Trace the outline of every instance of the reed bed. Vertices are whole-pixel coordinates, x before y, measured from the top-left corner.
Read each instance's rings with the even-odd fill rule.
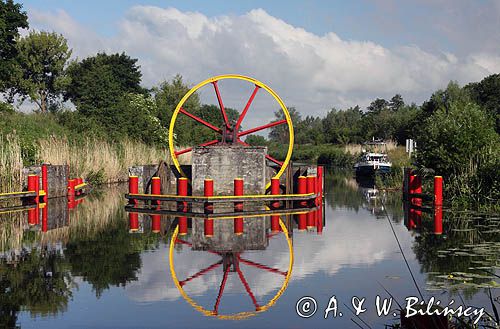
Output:
[[[20,141],[16,134],[9,134],[5,136],[0,135],[0,193],[12,191],[18,189],[21,183],[21,176],[23,165]]]
[[[368,148],[367,147],[367,146],[360,144],[348,144],[344,146],[344,151],[352,155],[357,155],[361,153]],[[370,146],[371,149],[375,152],[388,152],[397,148],[397,143],[393,141],[387,141],[386,144],[381,146],[377,145]]]
[[[110,188],[95,196],[91,195],[86,198],[83,203],[79,205],[75,210],[70,213],[70,221],[68,226],[49,231],[45,233],[38,233],[36,240],[42,245],[48,245],[60,242],[64,244],[68,243],[72,238],[83,239],[90,239],[96,236],[100,232],[106,230],[113,221],[119,220],[123,220],[124,216],[124,207],[123,191],[119,188]]]
[[[47,138],[39,140],[36,145],[36,158],[38,163],[69,164],[71,175],[85,178],[95,183],[113,183],[126,181],[128,174],[128,167],[135,165],[152,164],[168,158],[168,154],[166,150],[153,147],[137,142],[126,140],[114,143],[91,139],[87,139],[80,143],[73,143],[62,137],[51,136]],[[16,191],[21,189],[21,173],[23,166],[23,161],[21,143],[17,135],[0,136],[0,192]]]

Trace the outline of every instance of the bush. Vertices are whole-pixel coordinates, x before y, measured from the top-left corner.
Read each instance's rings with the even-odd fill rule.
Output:
[[[343,168],[352,168],[355,162],[355,156],[345,152],[341,149],[337,148],[332,148],[327,151],[322,152],[319,156],[317,162],[322,165],[326,165],[338,167]]]

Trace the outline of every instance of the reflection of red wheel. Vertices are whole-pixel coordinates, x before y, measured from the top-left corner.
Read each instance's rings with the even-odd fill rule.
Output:
[[[221,75],[205,80],[194,87],[181,99],[174,112],[171,119],[169,129],[169,144],[170,154],[173,162],[178,171],[185,177],[186,176],[179,165],[178,156],[192,151],[193,147],[180,150],[176,150],[174,145],[175,127],[179,112],[221,135],[220,139],[204,142],[198,146],[208,146],[223,143],[236,143],[247,146],[249,145],[240,139],[242,137],[266,129],[279,125],[288,124],[289,140],[286,158],[282,161],[278,160],[266,154],[267,159],[280,167],[280,169],[274,177],[279,178],[285,170],[291,157],[294,140],[293,127],[290,115],[285,105],[281,99],[271,88],[259,81],[249,77],[238,75]],[[278,102],[285,119],[272,122],[255,128],[239,131],[241,124],[247,113],[259,89],[264,89]],[[219,90],[218,82],[225,79],[234,79],[247,81],[253,83],[255,87],[250,97],[235,124],[229,122]],[[187,111],[182,107],[190,96],[201,88],[210,83],[213,85],[221,113],[222,122],[217,125],[206,121]]]
[[[181,281],[178,280],[173,265],[173,251],[176,243],[192,246],[190,242],[177,238],[178,230],[178,226],[175,230],[171,240],[170,249],[170,256],[169,258],[172,277],[183,298],[196,309],[208,316],[215,316],[222,319],[239,319],[254,315],[259,312],[265,311],[274,304],[286,288],[291,275],[293,260],[293,251],[286,227],[280,219],[280,225],[287,240],[290,253],[290,259],[288,271],[283,271],[246,259],[239,253],[220,252],[208,250],[207,252],[221,256],[223,258]],[[280,275],[284,277],[284,282],[281,288],[273,298],[264,306],[259,305],[239,265],[241,263],[256,268]],[[183,287],[191,281],[204,275],[222,266],[223,266],[223,275],[213,310],[208,310],[198,305],[189,297],[185,293]],[[228,276],[230,272],[234,272],[238,274],[239,279],[243,285],[255,308],[255,311],[247,312],[242,312],[230,315],[223,315],[219,314],[219,307]],[[271,234],[267,237],[272,238],[276,234]]]

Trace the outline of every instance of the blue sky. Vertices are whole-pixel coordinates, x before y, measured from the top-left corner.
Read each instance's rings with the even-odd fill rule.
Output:
[[[440,0],[306,1],[140,1],[126,0],[86,1],[22,1],[29,15],[31,28],[56,31],[65,35],[76,57],[81,58],[99,51],[124,52],[140,60],[145,85],[152,86],[169,79],[176,73],[181,73],[188,82],[195,83],[211,75],[231,72],[250,75],[269,83],[290,103],[300,108],[301,112],[320,115],[332,107],[343,108],[358,104],[365,106],[376,97],[389,98],[398,92],[409,102],[422,102],[436,89],[445,87],[451,79],[463,84],[500,72],[500,0]]]

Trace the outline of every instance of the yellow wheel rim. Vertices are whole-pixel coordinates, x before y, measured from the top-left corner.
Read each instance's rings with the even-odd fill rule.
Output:
[[[282,286],[273,298],[265,305],[260,307],[258,310],[254,311],[241,312],[230,315],[222,315],[216,314],[212,311],[206,309],[198,304],[186,294],[184,290],[180,284],[175,271],[174,262],[174,252],[175,242],[178,235],[179,227],[177,226],[174,231],[170,242],[169,253],[169,263],[171,275],[175,285],[184,299],[195,309],[206,316],[216,317],[220,319],[229,320],[239,320],[244,319],[265,311],[272,307],[281,296],[287,287],[291,277],[294,259],[293,246],[286,226],[280,218],[279,223],[283,233],[286,238],[289,251],[289,261],[288,270]]]
[[[177,157],[175,153],[174,136],[174,128],[177,117],[182,107],[189,97],[198,90],[207,84],[226,79],[234,79],[246,81],[252,83],[268,92],[279,104],[287,122],[289,134],[289,142],[286,156],[280,169],[274,177],[275,178],[279,178],[286,169],[291,158],[293,148],[294,140],[293,124],[288,110],[284,103],[277,93],[273,91],[270,87],[256,79],[241,75],[229,74],[227,75],[222,75],[213,77],[200,82],[187,92],[177,105],[170,122],[169,131],[169,149],[171,158],[177,170],[182,176],[187,177],[181,168]],[[266,188],[271,184],[268,181]]]

